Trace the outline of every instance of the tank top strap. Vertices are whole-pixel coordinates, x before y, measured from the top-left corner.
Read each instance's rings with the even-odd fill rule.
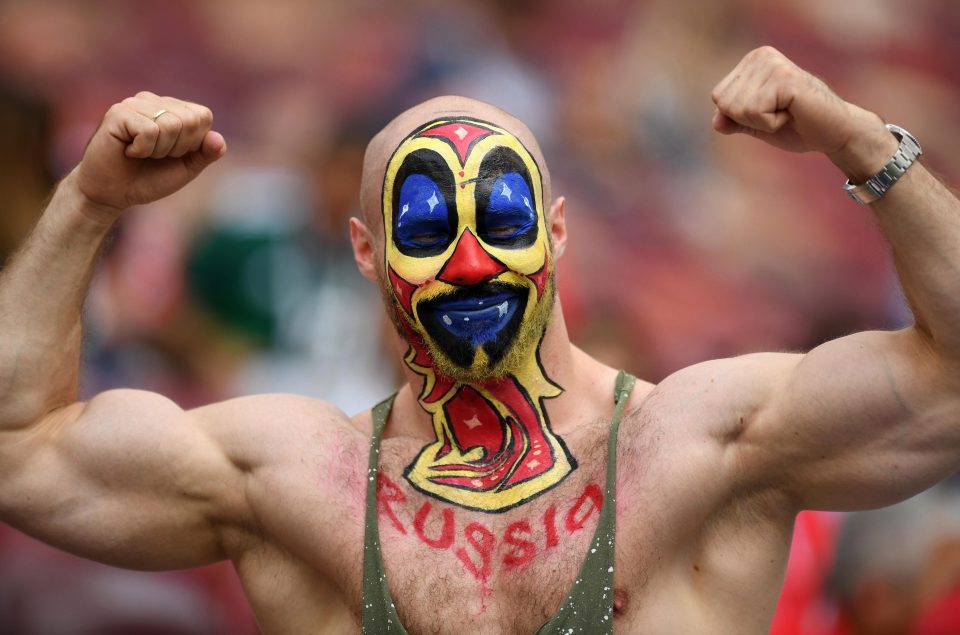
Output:
[[[614,392],[614,411],[611,421],[609,434],[605,491],[599,521],[585,559],[571,590],[555,615],[537,631],[537,635],[550,635],[562,633],[585,633],[610,635],[613,631],[613,589],[615,554],[616,510],[616,451],[618,430],[625,407],[635,383],[635,377],[621,370],[617,377]]]
[[[362,633],[366,635],[407,635],[407,631],[403,627],[396,612],[394,602],[388,587],[384,571],[379,533],[377,513],[377,483],[379,452],[382,433],[387,421],[396,393],[374,406],[372,411],[373,427],[369,457],[366,502],[363,564]]]

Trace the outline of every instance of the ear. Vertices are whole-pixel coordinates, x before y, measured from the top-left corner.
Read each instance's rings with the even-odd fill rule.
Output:
[[[565,221],[565,197],[559,197],[553,203],[550,210],[549,221],[549,229],[553,245],[553,253],[554,259],[559,259],[564,252],[567,239],[567,233]]]
[[[350,237],[356,262],[360,272],[364,277],[373,282],[377,282],[376,263],[376,249],[372,233],[362,221],[355,217],[350,217]]]

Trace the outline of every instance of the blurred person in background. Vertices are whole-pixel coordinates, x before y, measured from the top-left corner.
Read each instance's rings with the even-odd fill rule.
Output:
[[[879,510],[854,513],[847,518],[839,537],[836,560],[828,582],[828,589],[839,600],[840,620],[836,633],[846,635],[947,635],[958,632],[957,619],[960,615],[960,487],[942,485],[899,504]]]
[[[80,309],[99,244],[125,207],[157,200],[178,190],[224,154],[226,146],[205,107],[144,92],[111,108],[78,167],[61,183],[36,230],[0,278],[0,319],[10,339],[0,362],[3,379],[0,507],[5,521],[70,551],[132,568],[171,568],[232,559],[265,632],[419,632],[645,632],[762,632],[769,624],[787,557],[793,520],[798,509],[876,506],[898,501],[953,473],[960,459],[960,345],[953,331],[960,312],[953,290],[960,240],[960,202],[915,159],[919,149],[904,130],[887,131],[878,116],[842,100],[775,50],[763,47],[747,55],[714,90],[714,128],[725,134],[746,133],[781,149],[824,153],[854,183],[864,183],[896,157],[899,179],[888,192],[874,189],[873,210],[892,247],[917,323],[901,330],[865,332],[830,341],[806,355],[762,354],[698,364],[653,385],[603,365],[570,344],[555,292],[554,265],[567,243],[563,198],[552,199],[548,171],[534,138],[522,123],[490,105],[457,97],[428,101],[396,118],[366,148],[360,219],[350,221],[354,253],[362,274],[379,284],[408,380],[396,397],[350,419],[328,403],[287,394],[230,400],[187,412],[155,392],[119,390],[76,402]]]

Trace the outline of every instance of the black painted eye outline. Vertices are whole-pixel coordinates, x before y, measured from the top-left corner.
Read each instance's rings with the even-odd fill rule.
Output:
[[[481,163],[475,193],[478,235],[485,242],[494,246],[509,248],[524,248],[534,243],[538,235],[538,215],[532,193],[534,191],[529,171],[517,153],[507,147],[497,147],[489,152]],[[491,208],[491,199],[502,185],[511,182],[524,184],[526,191],[521,193],[528,198],[525,205],[519,191],[515,209],[501,207],[496,200]]]
[[[414,173],[407,176],[401,187],[398,203],[398,212],[394,235],[397,243],[411,249],[429,249],[444,244],[448,231],[448,212],[445,201],[437,185],[428,175]]]
[[[405,255],[416,257],[428,257],[443,253],[455,236],[458,223],[454,177],[448,165],[438,153],[431,150],[421,149],[410,153],[404,160],[397,172],[393,185],[392,211],[393,241],[398,250]],[[436,203],[446,205],[446,220],[428,219],[421,223],[414,223],[408,228],[400,228],[400,218],[402,214],[401,195],[406,185],[408,191],[412,188],[423,194],[423,187],[428,189],[432,186],[442,199]]]
[[[537,218],[532,196],[526,183],[518,172],[509,172],[497,178],[493,184],[485,215],[485,238],[497,241],[509,241],[524,236],[535,226]]]

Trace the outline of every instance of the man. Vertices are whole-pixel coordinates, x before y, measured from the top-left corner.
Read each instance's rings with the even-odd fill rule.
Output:
[[[949,483],[931,489],[902,503],[878,510],[864,511],[849,515],[839,535],[836,560],[829,575],[828,588],[838,601],[841,621],[848,627],[843,631],[855,635],[890,633],[956,632],[960,613],[960,529],[960,493]],[[953,616],[946,626],[941,616]]]
[[[619,632],[624,633],[763,633],[770,621],[786,562],[794,515],[801,509],[851,509],[891,504],[936,483],[960,466],[960,300],[955,290],[960,256],[960,201],[916,162],[871,206],[892,248],[917,324],[901,331],[861,333],[828,343],[805,355],[765,354],[708,362],[682,370],[655,386],[620,376],[569,344],[552,275],[565,246],[564,200],[551,198],[549,174],[533,137],[522,123],[486,104],[454,97],[434,99],[403,113],[374,138],[366,152],[361,200],[364,219],[351,219],[351,236],[360,272],[379,284],[409,380],[394,400],[350,420],[330,405],[286,394],[248,397],[185,412],[158,394],[113,390],[84,403],[75,402],[80,338],[79,313],[98,248],[122,209],[169,195],[222,155],[226,147],[204,107],[143,92],[111,108],[77,168],[61,182],[40,223],[0,280],[0,512],[6,522],[66,550],[119,566],[151,569],[195,566],[225,558],[233,560],[264,633],[351,633],[439,633]],[[896,154],[902,167],[917,153],[907,134],[889,132],[877,115],[843,101],[776,51],[767,47],[749,53],[714,90],[714,128],[725,134],[745,132],[786,150],[823,152],[855,185],[868,181]]]

